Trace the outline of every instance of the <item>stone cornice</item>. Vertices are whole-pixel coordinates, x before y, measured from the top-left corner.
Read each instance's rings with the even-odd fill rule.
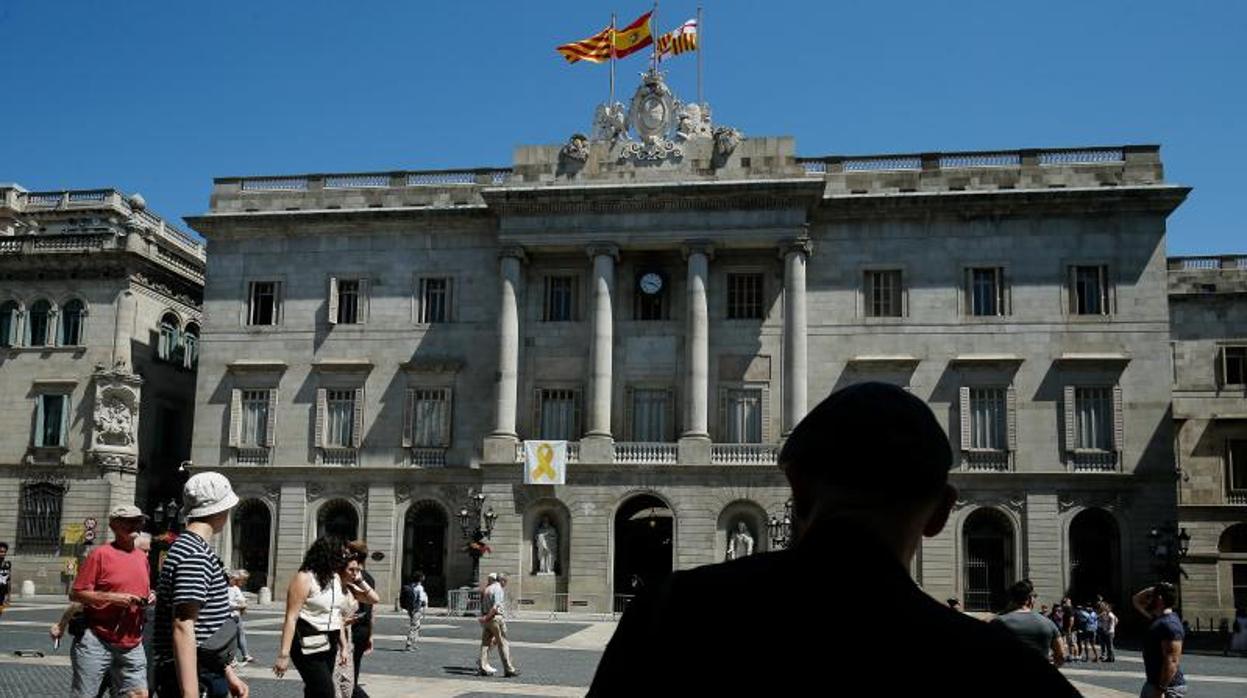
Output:
[[[649,212],[729,210],[807,209],[816,205],[822,196],[824,185],[820,179],[793,178],[717,181],[681,181],[645,183],[627,183],[489,188],[481,192],[490,209],[501,215],[602,214],[624,214],[642,211]]]

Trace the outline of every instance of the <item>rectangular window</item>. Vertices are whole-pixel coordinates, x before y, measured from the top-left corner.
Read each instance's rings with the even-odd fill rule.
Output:
[[[726,432],[723,439],[728,443],[762,443],[762,391],[758,389],[731,389],[726,391],[725,402],[726,413],[725,418]]]
[[[420,298],[418,323],[442,323],[449,322],[451,318],[451,294],[452,282],[450,278],[438,277],[440,278],[424,278],[420,280]]]
[[[576,299],[576,278],[572,276],[547,276],[545,280],[543,320],[551,322],[575,321]]]
[[[727,319],[763,319],[763,273],[732,273],[727,275],[727,289],[728,293],[727,314]]]
[[[579,391],[571,389],[539,389],[538,394],[538,419],[538,438],[548,440],[576,440],[580,434],[579,417]]]
[[[255,326],[271,326],[278,324],[279,312],[279,301],[280,282],[272,281],[259,281],[250,283],[248,325]]]
[[[996,267],[969,268],[967,276],[968,285],[967,290],[968,310],[970,315],[983,317],[1004,316],[1004,302],[1003,269]]]
[[[269,444],[268,435],[270,390],[244,390],[241,397],[242,421],[242,428],[240,445],[244,447],[264,447]]]
[[[970,449],[1003,451],[1008,449],[1006,421],[1007,417],[1006,388],[970,388],[970,424],[971,436],[969,444]]]
[[[1240,608],[1247,607],[1247,563],[1236,563],[1231,565],[1231,573],[1233,604],[1236,608]]]
[[[325,436],[325,446],[332,448],[350,448],[354,447],[355,390],[326,390]]]
[[[450,390],[443,388],[418,388],[412,390],[412,402],[411,406],[412,422],[411,445],[415,447],[449,447],[451,405],[450,400]]]
[[[35,447],[46,448],[67,448],[68,437],[69,409],[69,396],[64,394],[42,394],[37,397],[35,434],[33,441]]]
[[[361,285],[358,279],[338,279],[337,284],[337,315],[336,320],[337,324],[358,324],[360,320],[360,293]]]
[[[672,432],[670,421],[672,396],[670,390],[660,389],[633,389],[632,394],[632,440],[639,442],[666,442],[670,440]]]
[[[1222,387],[1247,385],[1247,346],[1226,346],[1221,348],[1221,365]]]
[[[1107,267],[1103,265],[1085,266],[1079,265],[1071,267],[1071,286],[1070,290],[1071,306],[1071,313],[1078,315],[1109,315],[1107,272]]]
[[[1247,493],[1247,440],[1237,440],[1227,442],[1228,468],[1228,481],[1230,492],[1236,494],[1242,494]]]
[[[58,554],[59,548],[64,488],[50,483],[35,483],[21,486],[16,544],[18,553],[53,555]]]
[[[902,317],[902,270],[872,270],[865,272],[864,283],[865,305],[865,314],[869,317]]]
[[[1085,450],[1110,451],[1114,449],[1113,436],[1114,431],[1112,389],[1107,387],[1077,387],[1075,391],[1075,406],[1077,443],[1076,448]]]

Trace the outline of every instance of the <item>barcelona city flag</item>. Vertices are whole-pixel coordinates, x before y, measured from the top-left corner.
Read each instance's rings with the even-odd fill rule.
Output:
[[[687,51],[698,50],[697,40],[698,36],[697,25],[697,19],[690,19],[678,28],[659,37],[657,51],[660,57],[679,55]]]

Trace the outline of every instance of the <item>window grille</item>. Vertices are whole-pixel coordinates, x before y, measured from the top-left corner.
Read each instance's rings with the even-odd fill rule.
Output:
[[[59,553],[60,534],[64,488],[50,483],[35,483],[22,486],[19,510],[17,538],[17,552],[38,555],[55,555]]]
[[[727,276],[728,298],[727,319],[762,319],[763,315],[763,275],[759,273],[734,273]]]

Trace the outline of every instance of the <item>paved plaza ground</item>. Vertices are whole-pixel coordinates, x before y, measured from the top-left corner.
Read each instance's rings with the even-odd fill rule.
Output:
[[[402,652],[407,618],[398,613],[380,613],[376,626],[376,651],[364,660],[362,683],[373,698],[477,696],[583,696],[615,624],[608,620],[531,619],[509,621],[515,659],[523,674],[515,679],[475,677],[474,670],[480,628],[473,618],[427,617],[421,647],[414,653]],[[35,698],[67,696],[70,674],[67,644],[53,652],[46,628],[57,618],[64,604],[52,598],[14,603],[0,619],[0,698]],[[293,669],[284,680],[274,679],[269,668],[275,656],[280,624],[280,608],[253,610],[248,621],[248,636],[256,663],[242,669],[256,698],[296,698],[302,695],[301,685]],[[1118,698],[1137,695],[1143,679],[1142,660],[1136,652],[1122,651],[1116,664],[1074,664],[1063,671],[1089,697]],[[1182,663],[1192,687],[1192,697],[1237,698],[1247,694],[1247,659],[1215,656],[1187,656]],[[15,651],[41,650],[44,657],[16,656]],[[973,672],[974,658],[967,656],[964,670]],[[660,686],[653,693],[662,695]]]

